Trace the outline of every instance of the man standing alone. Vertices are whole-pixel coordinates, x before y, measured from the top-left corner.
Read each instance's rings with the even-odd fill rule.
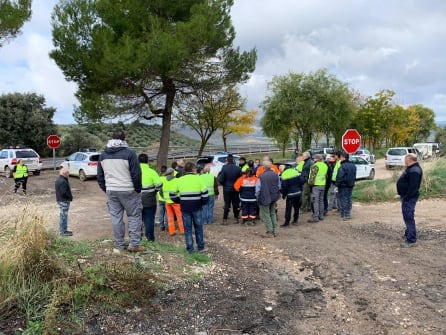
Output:
[[[415,207],[419,197],[419,189],[421,184],[423,173],[421,168],[417,160],[416,154],[411,153],[405,156],[405,162],[406,168],[397,182],[397,192],[401,199],[403,218],[406,226],[405,233],[405,242],[401,244],[401,247],[408,247],[415,246],[417,239],[416,226],[414,217],[415,211]]]
[[[73,234],[72,232],[67,230],[68,217],[68,213],[70,206],[71,201],[72,203],[73,198],[71,190],[68,179],[69,175],[68,169],[62,168],[59,173],[60,174],[58,178],[55,183],[56,199],[60,209],[59,230],[61,236],[72,236]]]
[[[142,212],[141,193],[142,186],[141,175],[141,171],[138,158],[135,152],[129,149],[123,131],[118,130],[113,132],[112,139],[108,141],[107,145],[98,162],[97,178],[100,188],[106,193],[108,207],[112,223],[116,249],[121,250],[125,250],[125,224],[123,220],[124,210],[128,218],[128,226],[130,242],[127,250],[134,252],[140,252],[145,250],[145,247],[140,245],[141,241]]]

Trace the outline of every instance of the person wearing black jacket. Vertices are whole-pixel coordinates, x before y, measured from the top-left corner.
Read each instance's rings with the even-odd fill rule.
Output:
[[[352,193],[356,178],[356,168],[355,164],[349,161],[349,154],[343,151],[342,150],[340,157],[341,162],[340,167],[337,173],[336,178],[336,183],[335,183],[338,188],[339,200],[340,198],[341,217],[343,220],[347,220],[351,219],[352,201]]]
[[[55,182],[56,200],[58,204],[60,209],[59,230],[61,236],[71,236],[73,235],[72,231],[67,230],[68,217],[68,213],[70,206],[71,201],[72,203],[73,198],[70,186],[68,179],[69,175],[68,169],[62,168],[59,173],[60,174],[58,178]]]
[[[419,197],[419,190],[421,183],[423,172],[417,160],[417,155],[412,153],[405,156],[405,162],[406,168],[397,182],[397,192],[400,197],[402,206],[402,214],[406,226],[405,235],[405,242],[401,244],[401,247],[410,247],[415,245],[417,240],[417,234],[414,216],[415,212],[415,207]]]
[[[234,184],[241,175],[241,168],[234,163],[234,159],[232,154],[230,154],[226,157],[227,163],[223,166],[221,171],[218,176],[218,181],[223,187],[224,208],[223,219],[222,225],[226,225],[230,208],[232,204],[232,206],[234,217],[234,222],[235,224],[239,223],[240,201],[238,192],[234,188]]]

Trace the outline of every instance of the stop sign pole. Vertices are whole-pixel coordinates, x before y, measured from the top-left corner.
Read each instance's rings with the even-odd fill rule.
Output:
[[[52,134],[54,135],[49,135],[47,139],[47,146],[53,150],[53,170],[56,171],[56,164],[55,149],[60,147],[61,141],[59,136]]]
[[[352,154],[359,150],[361,145],[361,136],[357,130],[355,129],[347,129],[343,135],[342,138],[342,147],[347,154]]]

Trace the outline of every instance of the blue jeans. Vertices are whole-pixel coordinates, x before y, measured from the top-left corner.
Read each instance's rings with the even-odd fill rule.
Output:
[[[185,238],[186,248],[189,253],[192,253],[194,250],[194,244],[192,232],[194,228],[195,234],[195,238],[197,246],[198,251],[204,250],[204,240],[202,220],[202,211],[200,208],[199,210],[192,212],[187,213],[182,211],[183,223],[185,230]]]
[[[159,226],[162,227],[167,227],[167,219],[165,203],[160,201],[159,204]]]
[[[123,219],[124,211],[126,212],[128,220],[128,228],[130,241],[129,246],[134,247],[140,245],[141,239],[142,213],[141,195],[135,191],[114,191],[106,190],[107,199],[107,203],[112,224],[115,243],[115,247],[118,249],[125,249],[125,224]]]
[[[155,241],[154,228],[155,222],[155,218],[157,206],[156,205],[152,207],[143,207],[142,212],[142,219],[144,223],[145,229],[145,235],[148,241]]]
[[[215,196],[213,195],[208,197],[208,201],[202,208],[202,223],[205,224],[209,224],[213,223],[213,216],[214,210]]]
[[[404,200],[401,201],[402,207],[402,213],[403,217],[406,227],[405,233],[406,241],[409,243],[415,243],[417,240],[417,235],[415,221],[414,217],[415,213],[415,208],[418,198],[419,197],[415,197],[410,199]]]
[[[340,203],[341,214],[341,218],[351,218],[352,204],[352,199],[351,201],[353,188],[345,187],[339,187],[338,190],[339,197]]]
[[[69,211],[70,206],[70,202],[58,202],[58,203],[60,210],[60,215],[59,226],[60,234],[63,234],[67,232],[68,213]]]

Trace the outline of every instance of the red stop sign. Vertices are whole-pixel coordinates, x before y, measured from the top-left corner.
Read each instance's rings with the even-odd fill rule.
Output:
[[[349,129],[347,130],[346,130],[342,137],[342,147],[347,153],[352,154],[359,150],[361,145],[361,136],[357,130],[355,129]]]
[[[59,147],[61,143],[60,137],[56,135],[49,135],[47,139],[47,146],[50,148],[55,149]]]

